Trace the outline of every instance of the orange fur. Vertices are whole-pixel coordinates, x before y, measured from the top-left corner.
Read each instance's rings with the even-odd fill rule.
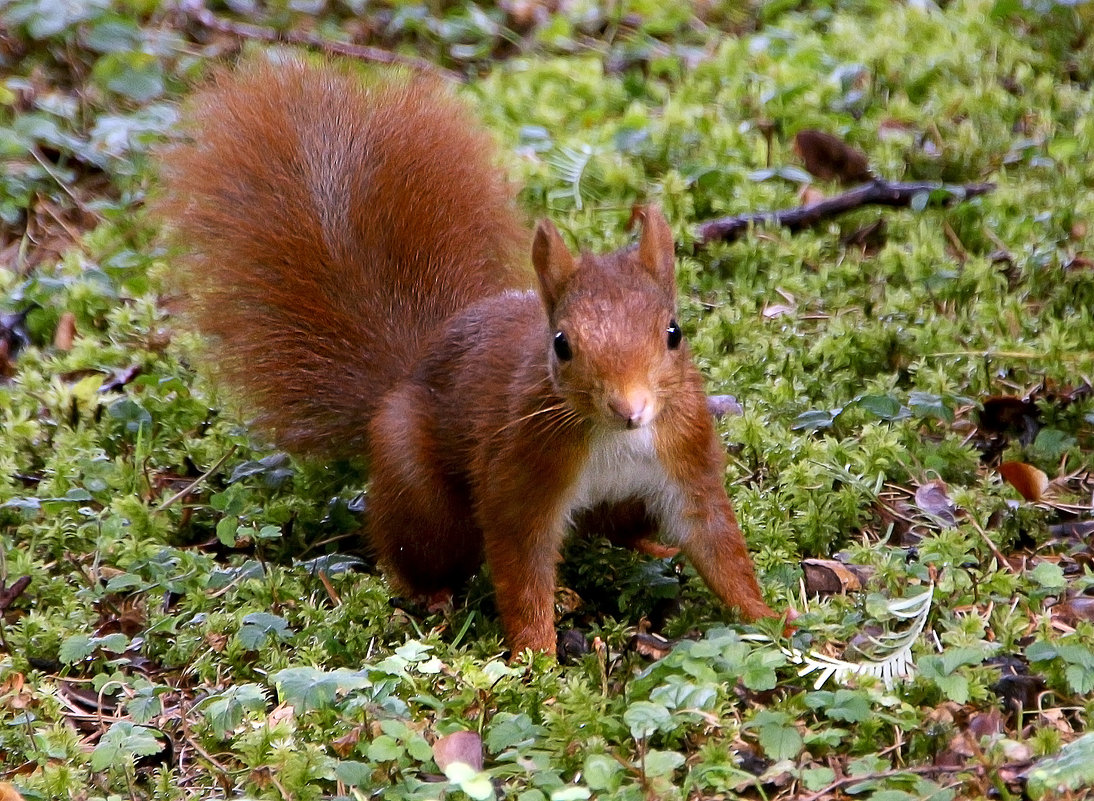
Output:
[[[195,100],[188,120],[196,138],[165,157],[166,200],[161,207],[186,253],[182,266],[197,326],[210,337],[223,379],[259,411],[258,423],[283,445],[306,456],[366,455],[371,473],[369,533],[382,567],[398,590],[439,598],[488,562],[508,643],[514,649],[554,650],[555,571],[567,527],[601,528],[617,542],[648,550],[658,527],[691,559],[716,595],[750,619],[774,614],[764,603],[723,485],[724,456],[707,409],[701,377],[674,329],[675,297],[672,234],[660,211],[647,209],[638,246],[603,255],[572,256],[551,223],[540,223],[531,241],[514,208],[512,191],[493,163],[493,147],[459,102],[435,82],[390,77],[366,86],[340,68],[289,61],[275,65],[254,61],[219,75]],[[540,291],[527,291],[526,254],[530,252]]]

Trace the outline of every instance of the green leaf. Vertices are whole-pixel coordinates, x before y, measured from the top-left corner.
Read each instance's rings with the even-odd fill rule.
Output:
[[[646,775],[651,777],[664,776],[670,776],[678,768],[684,764],[685,758],[683,754],[675,751],[665,751],[651,750],[646,753],[644,761]]]
[[[69,636],[61,642],[58,654],[58,658],[62,663],[70,665],[88,658],[94,651],[96,646],[91,637],[83,634]]]
[[[1088,732],[1072,742],[1064,745],[1057,754],[1042,758],[1028,771],[1027,788],[1030,795],[1036,801],[1051,795],[1066,795],[1071,791],[1094,786],[1094,732]]]
[[[636,740],[643,740],[664,727],[667,728],[670,722],[671,714],[665,706],[645,701],[639,701],[630,705],[623,714],[624,723],[629,727],[632,736]]]
[[[111,91],[125,96],[137,102],[146,102],[163,94],[164,90],[163,64],[154,55],[137,51],[129,50],[108,53],[97,61],[93,70],[94,78],[98,83]]]
[[[285,619],[278,616],[263,612],[247,614],[243,619],[243,625],[238,634],[241,644],[248,650],[256,650],[266,643],[267,639],[272,636],[283,642],[287,642],[292,639],[293,633]]]
[[[339,781],[351,787],[371,787],[374,783],[373,766],[357,761],[340,760],[335,765],[335,775]]]
[[[1041,429],[1037,434],[1032,446],[1033,453],[1037,459],[1052,463],[1059,462],[1065,453],[1077,445],[1077,440],[1073,437],[1058,429],[1045,427]]]
[[[135,723],[141,724],[149,722],[163,711],[162,701],[159,696],[150,692],[146,694],[139,694],[129,699],[125,705],[126,712]]]
[[[271,677],[282,701],[295,707],[299,713],[328,706],[334,701],[337,692],[346,692],[371,686],[371,681],[365,676],[341,667],[331,672],[309,667],[285,668],[275,673]]]
[[[798,415],[791,425],[791,430],[818,430],[831,427],[843,409],[842,407],[829,410],[811,410]]]
[[[802,736],[785,712],[770,710],[760,710],[745,727],[755,731],[760,744],[768,758],[777,761],[794,758],[801,750],[803,746]]]
[[[895,397],[888,395],[865,395],[858,398],[856,403],[859,407],[884,420],[893,421],[908,416],[909,410],[905,407]]]
[[[947,423],[952,422],[954,418],[954,410],[951,404],[941,396],[925,392],[917,391],[910,393],[908,405],[912,412],[922,417],[931,417]]]
[[[584,801],[590,798],[592,794],[589,788],[581,786],[573,786],[553,791],[550,797],[551,801]]]
[[[122,423],[126,431],[135,434],[139,432],[147,433],[150,429],[152,424],[152,416],[144,407],[127,397],[123,397],[114,402],[107,407],[108,416]]]
[[[157,740],[153,730],[124,721],[114,722],[100,739],[91,756],[90,764],[92,771],[101,771],[113,766],[121,766],[134,757],[155,755],[163,751],[163,745]]]
[[[586,784],[592,791],[614,791],[620,787],[623,771],[623,767],[618,760],[604,754],[593,754],[586,757],[582,774]]]
[[[485,735],[484,742],[488,750],[494,754],[499,754],[506,749],[530,746],[545,733],[545,728],[534,723],[529,715],[525,713],[499,712],[493,716]]]
[[[1057,657],[1057,649],[1055,645],[1050,642],[1037,640],[1030,644],[1025,651],[1025,655],[1030,662],[1047,662]]]
[[[1061,589],[1067,586],[1067,580],[1060,565],[1057,563],[1042,561],[1035,566],[1027,575],[1032,579],[1041,587],[1047,590]]]
[[[825,767],[804,769],[801,773],[801,780],[806,790],[813,792],[817,792],[833,783],[835,779],[835,772],[830,768]]]
[[[394,761],[405,755],[405,748],[399,741],[388,735],[384,734],[378,736],[372,740],[367,749],[367,755],[369,759],[378,762]]]
[[[218,522],[216,528],[217,539],[224,545],[230,548],[237,546],[239,533],[246,530],[239,525],[238,519],[234,517],[223,517]]]
[[[782,653],[769,649],[762,649],[749,653],[744,662],[744,669],[741,675],[742,681],[748,689],[756,691],[764,691],[772,689],[777,686],[778,680],[776,669],[786,664],[786,658]]]
[[[265,709],[267,701],[264,689],[256,684],[249,683],[230,687],[218,696],[213,697],[204,707],[204,716],[212,727],[215,735],[221,739],[227,738],[242,722],[245,712],[259,712]]]

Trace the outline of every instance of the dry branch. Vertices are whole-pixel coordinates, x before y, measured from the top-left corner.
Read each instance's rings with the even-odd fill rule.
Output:
[[[934,182],[894,182],[877,179],[842,194],[800,207],[770,212],[763,212],[719,218],[702,223],[698,228],[698,244],[706,245],[716,241],[732,242],[740,238],[751,228],[772,225],[786,228],[793,234],[863,206],[876,205],[895,207],[910,207],[916,197],[926,194],[929,205],[945,205],[988,193],[996,187],[991,183],[953,185]]]

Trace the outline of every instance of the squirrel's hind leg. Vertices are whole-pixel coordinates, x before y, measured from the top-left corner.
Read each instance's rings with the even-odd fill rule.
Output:
[[[398,592],[435,599],[460,588],[481,566],[483,559],[482,535],[472,516],[469,496],[457,486],[458,478],[445,473],[445,454],[436,453],[438,440],[431,429],[431,420],[423,391],[409,382],[387,394],[370,426],[370,443],[369,534],[381,568]]]

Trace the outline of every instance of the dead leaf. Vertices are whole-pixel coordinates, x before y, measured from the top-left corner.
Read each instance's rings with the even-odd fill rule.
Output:
[[[10,587],[6,587],[4,581],[0,580],[0,612],[4,611],[24,592],[31,582],[31,576],[22,576],[15,581]]]
[[[881,121],[878,127],[878,138],[883,141],[892,140],[903,140],[907,141],[913,139],[917,129],[914,123],[893,119],[886,119]]]
[[[845,185],[870,181],[872,177],[870,172],[866,155],[848,145],[838,137],[824,132],[806,129],[798,132],[794,139],[794,151],[802,159],[805,169],[812,175],[823,180],[836,180]]]
[[[590,649],[586,636],[583,632],[575,628],[571,628],[562,632],[556,641],[556,657],[561,664],[571,664],[580,658],[589,653]]]
[[[74,313],[66,311],[60,317],[55,331],[53,343],[56,349],[67,352],[72,349],[77,331],[76,330],[76,318]]]
[[[781,316],[792,314],[797,310],[794,306],[783,304],[774,304],[765,306],[762,312],[762,316],[767,319],[772,319]]]
[[[1051,607],[1050,612],[1053,617],[1059,619],[1071,627],[1075,627],[1081,622],[1094,622],[1094,597],[1086,596],[1077,596],[1066,600]]]
[[[743,414],[743,408],[734,396],[730,395],[710,395],[707,399],[708,410],[713,417],[720,418],[726,416],[738,416]]]
[[[999,472],[1008,483],[1017,490],[1022,497],[1029,501],[1035,502],[1041,499],[1049,485],[1049,479],[1043,471],[1029,464],[1012,461],[1000,464],[998,468]]]
[[[940,478],[918,487],[915,494],[915,505],[929,517],[942,525],[951,526],[956,522],[956,506],[948,494],[948,487]]]
[[[484,767],[483,746],[481,738],[475,731],[458,731],[439,738],[432,746],[434,759],[441,771],[445,771],[448,766],[457,762],[461,762],[470,766],[477,771],[481,771]]]
[[[142,373],[142,367],[138,363],[124,368],[120,368],[112,370],[99,389],[99,393],[103,394],[119,390],[132,381]]]
[[[630,639],[627,646],[629,650],[651,661],[657,661],[668,655],[673,646],[672,642],[658,635],[647,633],[638,633]]]
[[[228,638],[225,634],[214,632],[208,632],[204,635],[203,639],[209,649],[215,653],[222,653],[226,646]]]
[[[872,567],[861,565],[852,565],[829,559],[811,559],[802,560],[802,565],[806,592],[811,595],[843,594],[848,592],[861,590],[864,583],[870,579],[874,572]]]
[[[333,751],[341,758],[346,759],[352,754],[360,739],[363,730],[363,726],[356,726],[344,735],[331,741],[330,745]]]

